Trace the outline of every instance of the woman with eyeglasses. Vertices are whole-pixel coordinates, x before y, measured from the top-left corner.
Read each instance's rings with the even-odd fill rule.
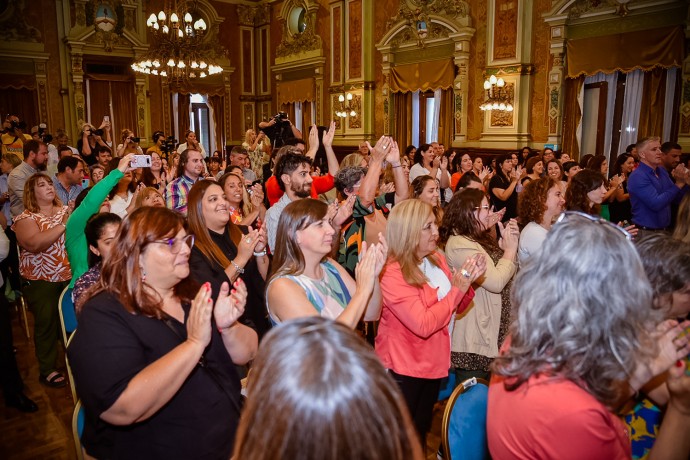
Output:
[[[531,257],[517,275],[512,295],[514,320],[500,356],[494,361],[492,381],[489,390],[487,429],[489,449],[493,458],[631,459],[631,447],[629,435],[615,410],[653,376],[668,371],[668,387],[671,397],[657,440],[650,454],[649,459],[687,459],[690,452],[690,376],[685,375],[685,358],[690,350],[687,337],[681,332],[689,323],[679,324],[675,321],[663,321],[663,316],[650,308],[653,292],[637,252],[626,231],[597,217],[584,214],[563,213],[548,233],[541,251]]]
[[[490,366],[506,336],[511,318],[510,297],[511,281],[517,269],[517,250],[519,231],[516,221],[511,219],[505,226],[500,224],[500,214],[491,212],[487,198],[481,190],[467,189],[455,195],[445,210],[443,222],[439,231],[441,245],[445,245],[446,259],[450,267],[458,270],[468,258],[480,257],[485,261],[486,271],[475,283],[475,295],[466,313],[454,321],[451,351],[451,359],[458,382],[474,377],[488,380],[490,376]],[[497,242],[490,232],[497,223],[501,232],[501,238]]]
[[[195,241],[190,258],[191,276],[199,282],[208,281],[211,286],[213,300],[217,297],[224,283],[231,283],[241,278],[248,288],[247,306],[240,321],[256,330],[260,339],[271,327],[265,306],[265,284],[269,263],[266,251],[266,237],[265,230],[254,230],[251,226],[237,225],[231,221],[228,210],[229,204],[222,187],[212,181],[199,181],[191,188],[188,199],[188,222],[190,230],[195,236]]]
[[[88,455],[98,458],[230,458],[240,413],[241,384],[234,365],[243,365],[253,358],[257,349],[257,334],[237,321],[244,311],[247,293],[244,283],[237,281],[231,287],[226,281],[214,303],[209,282],[200,287],[190,277],[189,258],[195,238],[185,230],[183,216],[165,208],[144,207],[136,211],[124,220],[111,254],[104,262],[100,280],[83,307],[78,328],[67,351],[72,368],[77,390],[85,410],[85,424],[82,443]]]

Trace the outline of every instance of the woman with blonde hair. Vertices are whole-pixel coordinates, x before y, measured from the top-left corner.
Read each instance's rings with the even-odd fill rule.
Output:
[[[447,377],[450,364],[450,338],[449,325],[454,315],[465,310],[474,296],[471,285],[485,270],[485,260],[475,257],[469,258],[452,274],[442,252],[437,250],[439,234],[432,206],[418,199],[408,199],[395,206],[389,215],[386,232],[390,243],[387,262],[382,272],[381,283],[383,305],[379,327],[375,342],[375,350],[382,362],[401,389],[415,424],[422,446],[431,425],[433,408],[439,392],[441,379]]]
[[[138,191],[137,196],[135,200],[134,209],[146,206],[157,207],[165,207],[165,203],[163,195],[161,194],[159,190],[153,187],[146,187]]]
[[[180,157],[180,153],[176,152],[172,152],[169,156],[168,161],[168,169],[169,173],[168,182],[172,181],[173,179],[177,177],[177,171],[179,163]]]
[[[245,180],[241,173],[227,172],[220,177],[218,184],[224,190],[226,199],[230,205],[229,212],[233,223],[248,226],[260,226],[265,219],[266,209],[264,203],[264,195],[262,187],[259,183],[248,188],[245,184]]]
[[[23,293],[34,318],[34,339],[36,356],[39,364],[39,382],[51,387],[62,387],[67,384],[63,375],[57,371],[58,347],[57,343],[59,331],[58,300],[61,292],[68,285],[72,275],[65,246],[65,225],[69,216],[69,207],[63,205],[57,196],[52,180],[46,174],[36,173],[28,178],[25,184],[23,198],[25,209],[19,216],[15,217],[12,229],[16,234],[20,249],[19,258],[19,271],[23,281]]]
[[[319,317],[308,317],[287,322],[267,335],[253,364],[247,387],[249,396],[240,421],[233,458],[247,460],[291,459],[312,460],[420,460],[424,458],[402,395],[370,347],[359,336],[342,324]]]
[[[254,129],[248,129],[245,134],[245,139],[241,146],[248,152],[248,157],[250,161],[251,168],[255,173],[258,180],[263,180],[263,166],[265,163],[265,155],[269,148],[267,142],[268,139],[263,131],[261,131],[257,134]]]

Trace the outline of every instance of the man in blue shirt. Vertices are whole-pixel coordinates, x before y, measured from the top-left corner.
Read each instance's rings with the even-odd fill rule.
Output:
[[[52,178],[57,196],[59,197],[63,205],[68,205],[70,208],[70,213],[73,209],[76,198],[82,191],[82,181],[84,174],[84,169],[82,161],[78,158],[74,156],[69,156],[60,160],[57,165],[57,174]]]
[[[659,137],[649,137],[641,140],[635,145],[640,158],[640,166],[632,172],[628,180],[628,188],[632,209],[632,221],[640,229],[653,231],[667,230],[671,223],[671,204],[680,201],[689,190],[690,172],[684,165],[679,165],[669,174],[663,166],[662,155]]]

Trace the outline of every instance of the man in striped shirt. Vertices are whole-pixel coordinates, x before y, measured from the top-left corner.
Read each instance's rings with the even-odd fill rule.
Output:
[[[202,152],[195,150],[187,149],[182,152],[177,169],[177,177],[166,186],[164,195],[165,199],[166,207],[179,212],[186,216],[187,214],[187,200],[189,192],[193,184],[199,180],[204,169]]]

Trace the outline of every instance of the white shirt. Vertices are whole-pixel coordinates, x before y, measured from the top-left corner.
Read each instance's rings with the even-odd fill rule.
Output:
[[[522,265],[532,256],[540,250],[548,232],[545,228],[535,222],[529,222],[524,228],[520,234],[518,248],[518,256],[519,264]]]
[[[127,209],[131,202],[133,196],[132,192],[128,191],[126,200],[119,196],[120,195],[115,195],[110,201],[110,205],[111,209],[110,212],[116,214],[122,218],[125,218],[127,215]]]
[[[207,158],[208,156],[203,145],[204,144],[199,143],[199,150],[202,155],[203,158]],[[181,154],[182,152],[188,148],[187,143],[183,143],[178,146],[177,151],[177,152]]]
[[[410,169],[409,180],[411,184],[415,178],[424,175],[430,175],[430,170],[425,168],[420,163],[415,163]],[[452,189],[449,187],[444,189],[444,200],[446,203],[449,202],[453,195]],[[440,185],[440,183],[442,172],[440,166],[437,170],[436,178]],[[450,173],[447,170],[446,172],[448,179],[450,183]]]

